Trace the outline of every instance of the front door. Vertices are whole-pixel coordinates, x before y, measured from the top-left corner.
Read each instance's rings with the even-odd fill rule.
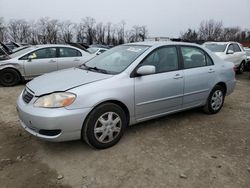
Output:
[[[176,47],[172,46],[168,47],[162,47],[154,51],[143,60],[139,66],[148,65],[152,65],[156,67],[156,73],[151,75],[139,76],[135,78],[135,103],[136,117],[137,121],[152,118],[157,116],[162,115],[170,111],[173,111],[181,108],[182,104],[183,92],[183,71],[179,69],[179,64],[177,52]]]
[[[25,75],[31,77],[37,76],[42,74],[54,71],[58,70],[57,69],[57,63],[56,52],[56,48],[50,47],[46,48],[44,48],[36,50],[28,54],[21,58],[24,64],[24,67]]]

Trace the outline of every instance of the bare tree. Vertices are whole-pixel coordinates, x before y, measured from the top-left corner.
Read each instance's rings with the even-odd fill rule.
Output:
[[[28,22],[22,19],[18,19],[20,20],[10,20],[9,24],[8,25],[8,29],[11,40],[15,41],[16,42],[28,42],[28,39],[30,35],[30,26]]]
[[[198,39],[198,34],[194,29],[193,31],[190,27],[186,32],[181,34],[181,38],[186,41],[197,41]]]
[[[212,20],[206,21],[201,22],[199,29],[199,36],[201,40],[212,41],[216,41],[220,40],[220,38],[223,32],[223,26],[222,22],[217,22],[211,19]]]
[[[74,35],[74,33],[76,29],[76,24],[75,24],[68,20],[69,21],[64,21],[60,23],[59,24],[59,28],[61,36],[61,38],[63,41],[63,42],[67,43],[72,42]]]
[[[93,44],[94,42],[95,34],[96,32],[94,28],[96,22],[94,18],[89,17],[85,17],[87,18],[82,19],[82,24],[85,26],[86,30],[86,35],[87,43],[89,44]]]
[[[106,29],[107,34],[106,39],[106,44],[110,45],[111,43],[111,26],[112,26],[111,22],[108,22],[105,27]]]
[[[7,40],[7,29],[5,24],[4,19],[3,17],[0,17],[0,41],[2,42]]]
[[[40,31],[38,35],[39,44],[40,43],[44,44],[49,43],[57,43],[59,40],[59,21],[55,19],[51,19],[47,17],[45,18],[41,18],[38,22],[38,30]]]
[[[232,28],[224,28],[223,32],[221,36],[221,40],[224,41],[232,41],[236,39],[238,33],[239,35],[240,31],[240,28],[238,27],[234,27]]]

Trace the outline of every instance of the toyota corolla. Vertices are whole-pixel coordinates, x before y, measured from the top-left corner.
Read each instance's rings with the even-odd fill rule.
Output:
[[[111,147],[119,141],[123,134],[127,126],[176,112],[198,107],[203,107],[204,111],[209,114],[214,114],[220,111],[223,105],[225,96],[233,92],[235,85],[235,76],[233,63],[223,61],[211,52],[201,46],[187,43],[160,42],[139,43],[127,44],[116,47],[100,55],[77,68],[68,69],[46,74],[36,78],[27,84],[17,101],[17,108],[21,124],[24,129],[33,135],[39,138],[50,141],[67,141],[71,140],[82,139],[91,146],[100,149]]]

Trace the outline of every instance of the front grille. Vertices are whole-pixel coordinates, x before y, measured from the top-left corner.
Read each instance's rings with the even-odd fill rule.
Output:
[[[24,101],[24,102],[28,103],[32,100],[33,96],[31,93],[30,93],[25,89],[23,93],[22,97]]]

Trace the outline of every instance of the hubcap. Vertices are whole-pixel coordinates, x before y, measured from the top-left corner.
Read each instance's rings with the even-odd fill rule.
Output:
[[[217,110],[220,108],[223,102],[223,94],[221,90],[217,90],[217,92],[216,90],[212,96],[211,101],[211,105],[212,109],[216,111]]]
[[[119,134],[121,130],[121,123],[122,125],[121,118],[114,112],[107,112],[99,117],[95,124],[94,131],[95,138],[100,142],[103,143],[108,143],[114,140]]]
[[[243,62],[240,66],[240,72],[243,72],[244,70],[244,66]]]
[[[6,83],[11,83],[13,81],[13,77],[12,74],[8,73],[5,73],[3,76],[3,81]]]

